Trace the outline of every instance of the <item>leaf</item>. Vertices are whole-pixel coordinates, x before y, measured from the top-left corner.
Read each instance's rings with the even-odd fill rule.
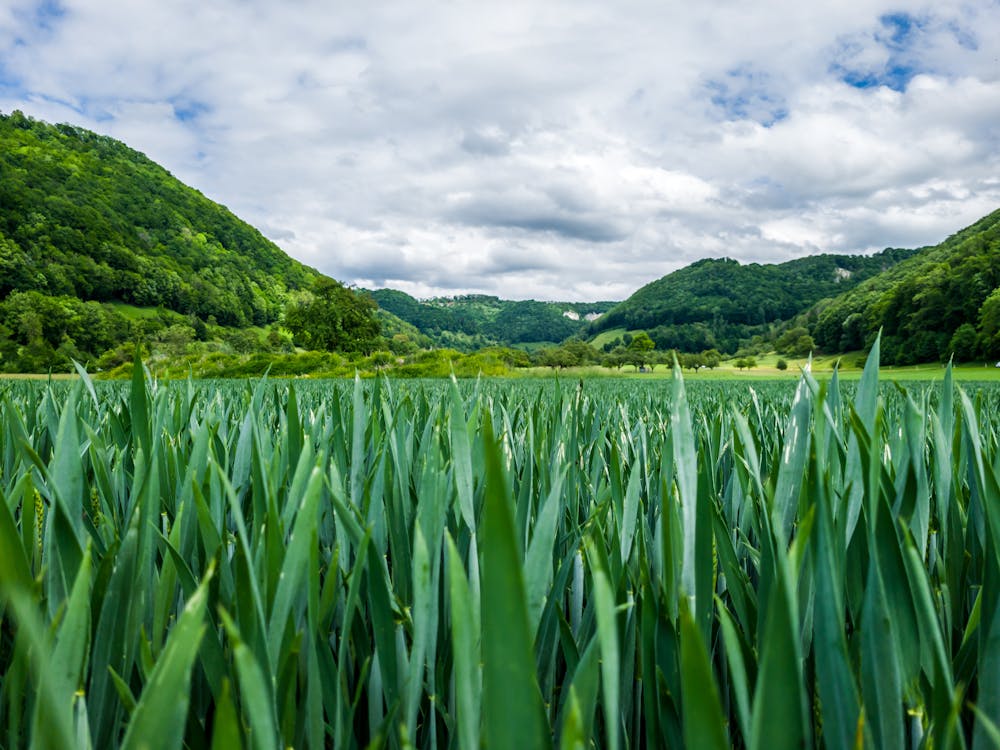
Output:
[[[220,614],[232,645],[236,671],[245,710],[249,720],[250,730],[249,734],[251,746],[257,750],[271,750],[281,746],[276,728],[275,703],[268,689],[268,683],[260,666],[247,646],[242,641],[236,625],[224,610],[220,610]]]
[[[556,474],[551,489],[536,518],[531,540],[528,546],[524,567],[525,572],[529,626],[533,635],[537,630],[546,598],[549,594],[553,576],[553,566],[552,555],[562,503],[562,490],[565,471]]]
[[[725,729],[725,719],[722,709],[717,685],[706,646],[689,610],[682,606],[680,616],[680,664],[682,692],[681,696],[684,739],[687,747],[726,750],[730,745]]]
[[[35,724],[36,733],[32,738],[32,747],[56,750],[75,747],[71,697],[63,692],[59,680],[55,678],[56,668],[49,656],[50,647],[44,636],[47,630],[38,612],[37,604],[29,594],[19,587],[7,587],[5,582],[7,605],[13,613],[18,625],[19,645],[27,651],[25,658],[29,660],[37,683],[37,712]]]
[[[157,747],[167,750],[182,747],[190,697],[191,674],[205,630],[204,618],[208,585],[214,570],[211,565],[197,591],[190,597],[169,636],[166,644],[141,695],[126,732],[122,746],[123,750]]]
[[[807,380],[804,374],[799,382],[792,404],[791,411],[783,435],[781,457],[776,484],[770,509],[774,528],[779,535],[778,543],[788,544],[798,508],[798,501],[811,440],[810,425],[812,406]]]
[[[861,681],[866,715],[869,719],[875,745],[880,748],[902,748],[904,739],[902,687],[892,618],[890,616],[883,582],[875,557],[871,557],[862,618],[861,647]]]
[[[698,606],[694,599],[698,591],[696,571],[697,557],[696,551],[698,514],[697,509],[697,444],[693,433],[690,412],[681,372],[675,357],[672,382],[671,437],[678,494],[680,498],[683,537],[683,549],[681,571],[681,589],[694,605],[692,609],[698,612]]]
[[[469,436],[464,414],[464,404],[454,374],[452,374],[450,391],[451,397],[451,408],[449,421],[451,442],[451,455],[457,495],[458,507],[462,518],[469,529],[475,532],[475,514],[473,498],[473,476]]]
[[[485,739],[491,750],[519,750],[524,747],[547,748],[551,743],[535,669],[524,582],[504,472],[491,424],[486,418],[483,430],[486,467],[485,495],[481,531],[481,545],[484,702],[483,706]]]
[[[302,497],[282,565],[268,627],[268,648],[272,671],[277,671],[279,662],[281,642],[285,631],[285,624],[291,612],[294,600],[302,598],[310,556],[310,543],[318,522],[318,510],[325,475],[318,468],[314,468],[307,487]]]
[[[560,749],[565,750],[585,750],[596,745],[592,740],[593,726],[598,690],[599,660],[599,649],[598,638],[593,638],[582,654],[569,684],[568,697],[563,713],[563,720],[561,726]]]
[[[460,747],[479,748],[480,707],[482,693],[478,644],[479,624],[475,619],[468,582],[460,555],[450,534],[446,532],[449,579],[449,597],[451,605],[451,633],[454,661],[455,696],[459,743]]]
[[[594,603],[597,620],[597,635],[600,646],[602,683],[607,747],[611,750],[617,750],[620,746],[620,654],[614,596],[608,577],[607,572],[593,538],[588,537],[587,542],[588,557],[591,562]]]
[[[779,548],[779,557],[776,561],[777,580],[771,588],[764,629],[759,638],[761,657],[754,698],[749,746],[751,750],[798,750],[809,745],[809,733],[804,702],[806,693],[802,671],[796,608],[791,594],[787,564]]]
[[[232,699],[229,679],[224,679],[222,686],[222,691],[216,706],[216,710],[214,718],[211,750],[242,750],[242,742],[237,713]]]

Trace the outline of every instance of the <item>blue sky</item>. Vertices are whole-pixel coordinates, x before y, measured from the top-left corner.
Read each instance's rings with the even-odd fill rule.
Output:
[[[350,284],[396,287],[420,296],[484,291],[512,298],[621,299],[644,283],[705,256],[769,263],[819,252],[861,252],[934,243],[1000,206],[1000,37],[1000,4],[995,0],[919,3],[872,0],[667,3],[649,0],[508,0],[503,3],[395,2],[335,4],[320,0],[45,0],[6,0],[0,10],[0,111],[20,110],[51,122],[71,122],[122,139],[262,230],[294,256]]]

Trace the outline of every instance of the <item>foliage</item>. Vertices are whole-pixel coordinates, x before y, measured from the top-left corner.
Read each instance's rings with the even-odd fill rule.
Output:
[[[278,327],[289,300],[297,300],[290,316],[301,340],[311,346],[342,346],[349,352],[374,349],[378,330],[371,318],[372,305],[295,261],[231,213],[180,182],[161,167],[115,140],[69,125],[49,126],[16,113],[0,117],[0,372],[39,372],[72,370],[72,360],[114,367],[121,364],[130,343],[139,340],[156,354],[175,357],[218,351],[248,354],[291,350],[289,334]],[[311,309],[305,289],[342,289],[319,299],[335,298],[342,309]],[[324,324],[314,335],[302,330],[303,314]],[[427,344],[414,329],[413,346]]]
[[[502,300],[490,295],[465,295],[420,301],[400,291],[389,289],[380,289],[368,292],[380,307],[415,327],[438,345],[453,345],[464,341],[455,335],[468,337],[463,347],[467,350],[497,343],[512,345],[530,343],[548,343],[559,342],[581,333],[587,325],[586,315],[606,312],[614,302],[576,303]]]
[[[582,366],[596,364],[601,361],[601,354],[589,344],[579,339],[571,339],[557,347],[545,347],[535,353],[534,360],[538,365],[561,369],[567,367]]]
[[[831,351],[847,351],[868,346],[880,329],[883,333],[883,360],[887,363],[905,364],[946,360],[954,353],[958,359],[1000,358],[1000,340],[997,336],[1000,314],[1000,212],[996,211],[936,246],[927,248],[884,273],[861,284],[849,292],[820,307],[812,332],[818,346]],[[977,335],[974,345],[964,325],[972,327]]]
[[[57,298],[69,296],[96,302],[124,302],[143,307],[159,307],[229,326],[261,325],[279,320],[290,290],[307,288],[317,274],[289,257],[276,246],[225,209],[184,184],[143,155],[110,138],[68,125],[51,126],[16,113],[0,117],[0,300],[17,291],[31,291]]]
[[[752,389],[721,383],[639,382],[438,381],[157,383],[136,366],[132,383],[3,383],[0,405],[0,738],[4,747],[255,747],[350,748],[543,747],[988,747],[1000,718],[997,675],[1000,559],[999,390],[955,390],[950,381],[924,389],[878,388],[878,344],[857,387],[802,376],[798,384],[758,383]]]
[[[349,352],[370,352],[375,348],[380,331],[380,325],[375,315],[376,305],[368,296],[356,293],[331,279],[319,276],[314,283],[311,294],[291,303],[285,313],[284,323],[294,336],[295,343],[307,349]]]
[[[806,356],[814,349],[815,343],[807,328],[800,326],[794,326],[787,329],[775,342],[775,350],[780,353],[798,357]]]
[[[693,353],[712,348],[731,353],[739,348],[741,340],[767,333],[770,324],[788,320],[807,310],[820,299],[838,294],[910,257],[916,251],[889,249],[870,256],[817,255],[777,264],[743,264],[731,259],[704,259],[646,285],[590,325],[589,330],[594,333],[619,327],[646,329],[659,348],[676,348]]]

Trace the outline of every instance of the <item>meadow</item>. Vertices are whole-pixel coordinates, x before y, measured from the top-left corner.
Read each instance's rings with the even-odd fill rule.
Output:
[[[950,368],[934,383],[879,382],[878,345],[859,379],[710,380],[693,377],[563,380],[156,381],[137,366],[130,382],[0,380],[0,748],[591,748],[985,748],[1000,745],[1000,388],[995,383],[955,382]]]

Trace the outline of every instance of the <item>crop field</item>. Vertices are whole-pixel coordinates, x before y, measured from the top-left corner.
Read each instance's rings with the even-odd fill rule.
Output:
[[[858,381],[800,379],[754,382],[670,380],[290,381],[155,382],[136,367],[132,383],[0,381],[0,748],[587,748],[984,748],[1000,746],[1000,385],[968,383],[881,384],[873,363]]]

